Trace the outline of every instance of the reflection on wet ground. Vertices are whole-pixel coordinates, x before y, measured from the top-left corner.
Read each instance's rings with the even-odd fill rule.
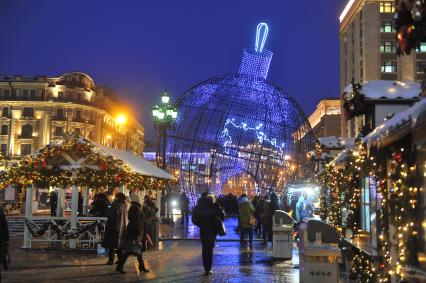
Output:
[[[199,239],[199,231],[198,227],[191,223],[191,215],[189,218],[189,223],[182,224],[181,221],[180,215],[173,215],[174,224],[167,225],[169,224],[161,224],[160,233],[160,238],[165,239]],[[231,217],[233,218],[226,218],[224,223],[226,228],[227,234],[222,237],[218,237],[218,240],[239,240],[239,234],[234,230],[237,228],[238,224],[237,218]]]
[[[254,243],[253,247],[243,246],[237,241],[218,241],[215,250],[213,270],[214,274],[210,277],[204,277],[201,256],[201,245],[199,241],[193,240],[178,241],[174,240],[168,240],[160,242],[160,249],[144,253],[146,265],[152,272],[140,275],[137,271],[137,263],[136,258],[131,257],[125,267],[127,274],[121,275],[115,272],[115,266],[104,265],[107,260],[105,256],[84,252],[66,252],[28,251],[20,249],[22,242],[22,237],[13,237],[11,243],[12,266],[9,271],[3,273],[3,282],[138,282],[142,281],[157,282],[299,282],[299,271],[295,268],[298,263],[297,248],[293,248],[293,260],[287,261],[275,261],[271,259],[272,249],[270,243],[266,245],[259,241]],[[198,229],[192,225],[185,228],[177,221],[173,236],[181,236],[182,231],[188,231],[186,235],[198,236]],[[227,231],[232,232],[227,235],[229,239],[238,239],[238,235],[233,231],[237,223],[235,219],[229,219],[226,223]]]

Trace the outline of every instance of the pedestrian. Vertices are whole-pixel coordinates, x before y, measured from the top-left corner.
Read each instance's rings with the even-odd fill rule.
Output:
[[[113,197],[113,192],[111,191],[105,191],[107,192],[100,193],[95,196],[94,199],[90,213],[91,214],[98,217],[107,217],[107,214],[110,207],[112,203]]]
[[[56,216],[57,204],[57,200],[58,196],[57,192],[53,190],[53,191],[50,192],[49,197],[49,204],[51,212],[51,216]]]
[[[1,281],[1,271],[3,266],[6,271],[8,269],[9,261],[8,244],[9,246],[9,232],[4,210],[2,206],[0,206],[0,283]]]
[[[255,224],[254,217],[255,209],[254,207],[250,202],[246,194],[243,194],[240,199],[238,204],[239,210],[240,235],[240,243],[244,244],[246,235],[248,235],[249,239],[249,243],[251,247],[253,243],[253,229]]]
[[[116,193],[115,198],[107,212],[108,219],[105,230],[104,238],[101,245],[105,248],[108,248],[108,260],[107,265],[114,265],[115,252],[117,252],[118,257],[120,258],[122,251],[124,246],[126,233],[127,211],[126,198],[123,193]]]
[[[158,209],[155,204],[153,200],[147,195],[145,195],[143,207],[144,212],[145,216],[145,220],[144,229],[146,233],[149,237],[154,243],[155,245],[157,242],[157,235],[155,230],[154,232],[154,228],[158,220],[156,216]]]
[[[180,197],[179,204],[180,204],[181,216],[181,224],[185,223],[184,222],[185,220],[188,225],[189,217],[189,199],[186,194],[187,193],[183,192]]]
[[[271,192],[269,196],[270,200],[268,208],[268,221],[267,234],[267,238],[269,242],[272,242],[272,228],[274,224],[273,221],[273,216],[275,213],[275,211],[280,209],[279,201],[279,197],[278,196],[275,192]]]
[[[264,229],[262,229],[263,225],[262,216],[264,212],[266,204],[264,197],[260,196],[259,197],[255,206],[255,215],[257,222],[255,229],[255,233],[256,232],[258,236],[261,236]]]
[[[193,223],[200,228],[200,235],[202,246],[202,255],[203,263],[205,271],[205,275],[208,276],[214,273],[211,271],[213,260],[213,251],[215,244],[216,237],[218,233],[219,229],[219,225],[223,225],[224,217],[225,217],[224,213],[216,202],[215,204],[215,199],[213,195],[208,195],[205,191],[201,196],[193,210],[192,219]]]
[[[142,257],[142,253],[144,249],[145,235],[145,231],[144,227],[145,221],[145,214],[142,208],[140,196],[137,190],[136,192],[131,192],[129,196],[131,203],[128,213],[128,222],[126,234],[125,248],[121,256],[117,265],[117,271],[123,274],[126,273],[123,269],[126,261],[128,257],[132,255],[137,257],[138,262],[139,266],[138,267],[140,272],[150,272],[146,268]]]
[[[304,191],[303,196],[301,196],[297,205],[296,206],[298,210],[299,218],[299,222],[301,222],[306,218],[311,218],[313,215],[313,209],[314,209],[312,204],[308,197],[307,193],[305,192]]]

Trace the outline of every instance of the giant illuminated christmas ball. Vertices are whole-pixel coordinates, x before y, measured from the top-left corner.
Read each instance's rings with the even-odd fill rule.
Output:
[[[284,186],[288,182],[293,182],[302,178],[307,178],[311,170],[311,165],[307,159],[307,152],[314,148],[314,139],[311,128],[305,115],[294,98],[288,95],[278,86],[266,79],[273,53],[264,49],[268,28],[266,24],[262,23],[257,26],[256,43],[254,49],[245,49],[238,73],[211,78],[194,86],[181,96],[174,105],[179,110],[175,129],[167,131],[167,157],[168,169],[179,178],[179,186],[193,196],[203,191],[212,191],[219,195],[223,187],[232,178],[247,175],[255,180],[259,190],[269,190]]]

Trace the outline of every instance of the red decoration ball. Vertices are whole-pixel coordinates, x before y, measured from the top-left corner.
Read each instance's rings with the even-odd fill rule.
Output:
[[[399,152],[395,154],[394,156],[395,162],[396,160],[399,164],[402,160],[402,153]]]

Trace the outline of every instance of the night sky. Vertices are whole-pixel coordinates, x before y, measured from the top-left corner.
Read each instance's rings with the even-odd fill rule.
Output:
[[[0,0],[0,75],[40,75],[55,76],[72,71],[81,71],[90,75],[98,86],[109,86],[132,105],[146,131],[146,138],[151,141],[154,135],[150,108],[160,100],[159,94],[165,89],[169,90],[173,101],[193,85],[210,77],[237,71],[244,46],[254,46],[256,25],[260,22],[268,23],[270,33],[265,47],[274,52],[268,79],[281,86],[299,102],[308,116],[322,97],[339,97],[339,85],[338,17],[347,0],[263,1],[243,0],[226,0],[204,1],[197,0],[165,1],[122,0],[118,1],[96,0]]]

